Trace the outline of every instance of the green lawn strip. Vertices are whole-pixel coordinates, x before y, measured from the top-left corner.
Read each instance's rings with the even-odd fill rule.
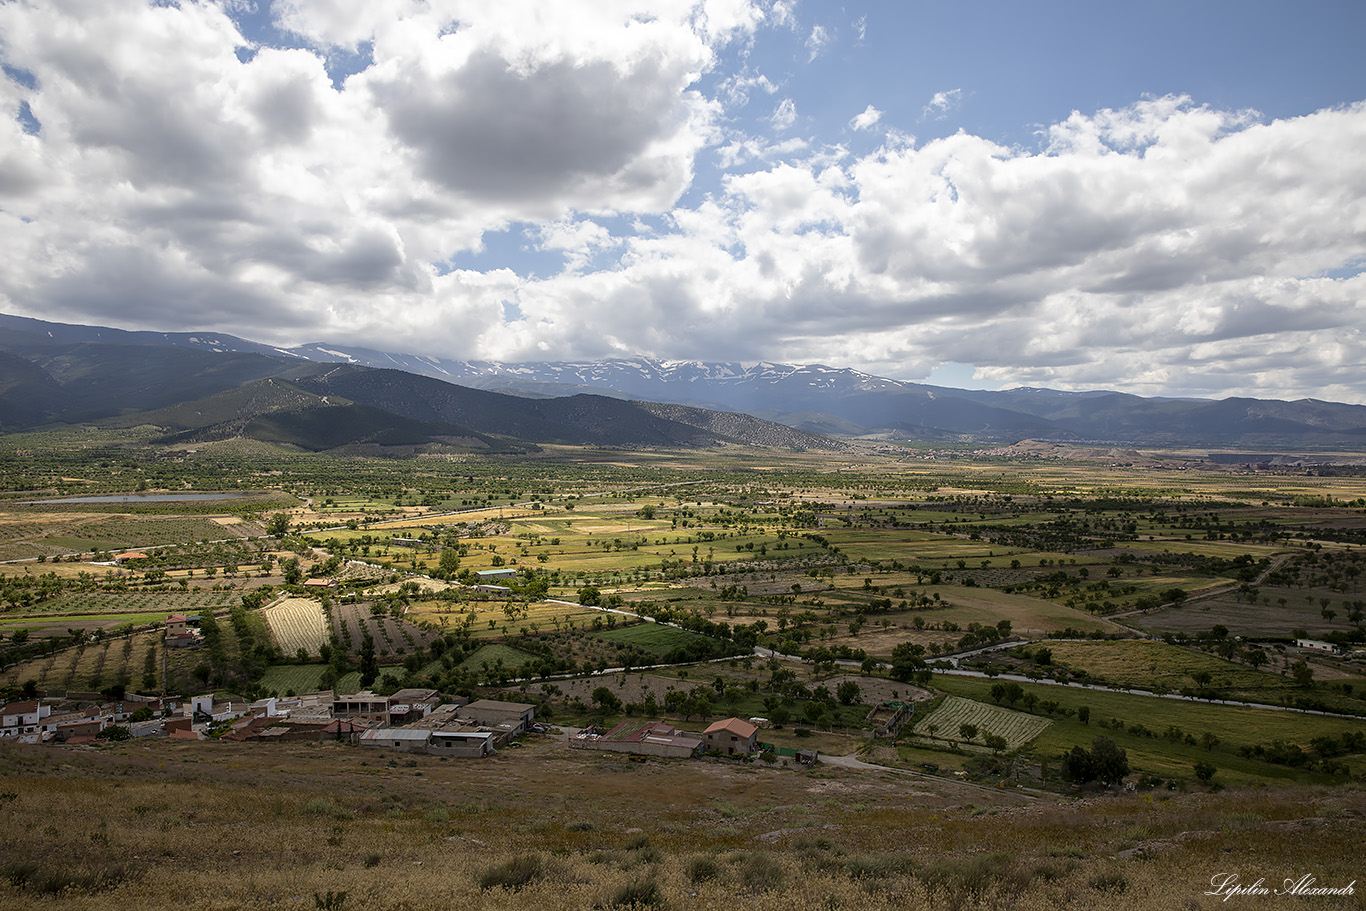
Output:
[[[1162,777],[1193,778],[1192,763],[1203,759],[1228,772],[1224,783],[1289,782],[1325,782],[1333,780],[1328,775],[1244,758],[1237,753],[1240,746],[1268,745],[1279,739],[1308,749],[1311,738],[1360,731],[1360,721],[1293,712],[1218,705],[1138,695],[1026,683],[1020,685],[1043,701],[1056,700],[1062,708],[1074,710],[1071,716],[1051,715],[1054,724],[1027,747],[1025,753],[1054,761],[1073,746],[1089,747],[1094,736],[1108,736],[1127,751],[1134,771],[1147,771]],[[935,675],[934,686],[949,693],[990,703],[991,679]],[[1220,741],[1212,750],[1170,741],[1163,736],[1173,726],[1199,739],[1207,731]],[[1366,756],[1343,756],[1355,772],[1366,766]],[[1075,709],[1083,706],[1090,708],[1089,724],[1076,720]],[[1139,724],[1155,736],[1149,737],[1129,730]],[[1109,723],[1116,718],[1124,723],[1118,730]]]

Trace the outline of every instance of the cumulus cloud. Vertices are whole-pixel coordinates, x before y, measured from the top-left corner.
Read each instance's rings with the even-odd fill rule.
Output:
[[[272,14],[304,47],[255,46],[230,16],[239,5],[126,0],[66,5],[23,0],[0,5],[0,105],[12,115],[0,119],[0,305],[10,312],[140,328],[212,328],[275,343],[326,340],[443,356],[541,360],[618,354],[824,362],[916,379],[946,361],[975,366],[979,377],[1003,383],[1120,387],[1137,392],[1366,398],[1359,366],[1365,359],[1366,103],[1277,120],[1166,96],[1072,116],[1043,128],[1038,148],[1006,146],[963,132],[922,143],[888,128],[870,104],[848,127],[881,130],[881,147],[862,156],[810,137],[755,135],[795,127],[799,96],[784,98],[752,133],[734,113],[751,94],[779,92],[753,69],[717,72],[724,46],[768,24],[797,29],[795,6],[726,0],[588,3],[361,0],[275,3]],[[553,274],[461,266],[492,232],[514,232],[554,261]],[[336,48],[365,48],[358,70],[334,82],[327,59]],[[959,89],[937,94],[923,111],[935,118],[962,101]]]

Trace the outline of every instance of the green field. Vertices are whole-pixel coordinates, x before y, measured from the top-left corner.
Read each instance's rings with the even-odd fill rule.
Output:
[[[1213,705],[1207,703],[1051,685],[1020,684],[1042,702],[1055,701],[1060,705],[1054,715],[1043,715],[1054,723],[1025,750],[1029,755],[1052,762],[1055,771],[1062,753],[1074,746],[1089,747],[1094,736],[1108,736],[1128,752],[1133,771],[1190,780],[1194,761],[1210,761],[1220,769],[1220,779],[1229,784],[1263,784],[1297,782],[1327,782],[1334,779],[1319,772],[1293,768],[1241,757],[1238,749],[1282,741],[1307,748],[1314,737],[1360,732],[1362,721],[1278,710]],[[993,680],[937,674],[933,686],[955,695],[990,703]],[[1173,727],[1198,739],[1207,732],[1218,740],[1213,749],[1172,742],[1163,735]],[[1355,776],[1366,772],[1366,755],[1344,757]],[[1084,724],[1075,717],[1075,709],[1084,706],[1090,709],[1089,723]],[[1155,736],[1133,731],[1138,725]]]
[[[708,647],[714,649],[718,643],[714,640],[696,633],[663,624],[644,622],[596,633],[596,637],[625,645],[629,645],[662,657],[666,656],[676,649],[687,649],[699,642],[705,643]]]
[[[511,669],[520,668],[529,661],[536,660],[536,656],[500,643],[492,643],[481,646],[458,665],[459,669],[467,671],[482,670],[486,665],[491,668],[500,665]]]
[[[320,691],[321,687],[321,678],[327,666],[320,664],[306,664],[304,665],[277,665],[267,668],[260,682],[262,690],[284,696],[291,691],[297,694]],[[360,672],[351,672],[339,678],[334,689],[339,693],[351,693],[360,690]]]

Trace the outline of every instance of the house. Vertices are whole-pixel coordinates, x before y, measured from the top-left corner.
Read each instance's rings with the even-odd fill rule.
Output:
[[[402,752],[426,752],[432,734],[431,730],[415,729],[387,729],[375,728],[364,731],[360,737],[360,745],[364,747],[393,749]]]
[[[433,730],[428,746],[428,752],[434,755],[461,758],[482,758],[493,754],[498,736],[497,732],[487,731],[455,730]]]
[[[678,730],[660,721],[643,721],[627,719],[604,735],[580,734],[569,741],[570,748],[606,751],[669,758],[687,758],[701,754],[704,741],[696,735]]]
[[[43,704],[37,700],[11,703],[0,709],[0,738],[11,738],[38,732],[42,726],[41,722],[51,714],[51,707]]]
[[[183,648],[194,647],[200,644],[200,639],[197,632],[188,627],[189,617],[182,613],[169,614],[164,622],[164,640],[167,648]]]
[[[390,705],[389,697],[378,695],[366,689],[355,693],[335,696],[332,705],[332,713],[335,718],[344,718],[350,720],[361,720],[373,722],[387,722]]]
[[[1341,650],[1338,646],[1325,641],[1308,639],[1296,639],[1296,645],[1298,648],[1322,652],[1328,654],[1338,654]]]
[[[322,577],[314,577],[304,580],[303,585],[306,588],[324,589],[328,590],[337,588],[337,583],[335,579]]]
[[[512,726],[514,735],[523,731],[534,721],[535,705],[515,703],[484,699],[472,702],[460,709],[460,716],[483,725],[495,726],[506,723]]]
[[[113,560],[118,565],[122,565],[132,561],[146,559],[149,555],[146,553],[134,551],[128,551],[114,556]]]
[[[758,727],[746,721],[732,717],[714,723],[703,732],[703,739],[706,749],[716,751],[725,755],[747,755],[755,751],[756,747]]]

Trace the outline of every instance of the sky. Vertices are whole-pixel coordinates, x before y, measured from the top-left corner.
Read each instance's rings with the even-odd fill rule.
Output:
[[[1142,395],[1366,400],[1366,2],[1219,0],[1118,4],[1059,0],[849,3],[770,0],[13,0],[0,6],[0,234],[0,311],[66,322],[169,331],[211,330],[284,346],[318,341],[458,359],[553,361],[621,357],[822,364],[906,380],[975,388],[1117,389]]]

